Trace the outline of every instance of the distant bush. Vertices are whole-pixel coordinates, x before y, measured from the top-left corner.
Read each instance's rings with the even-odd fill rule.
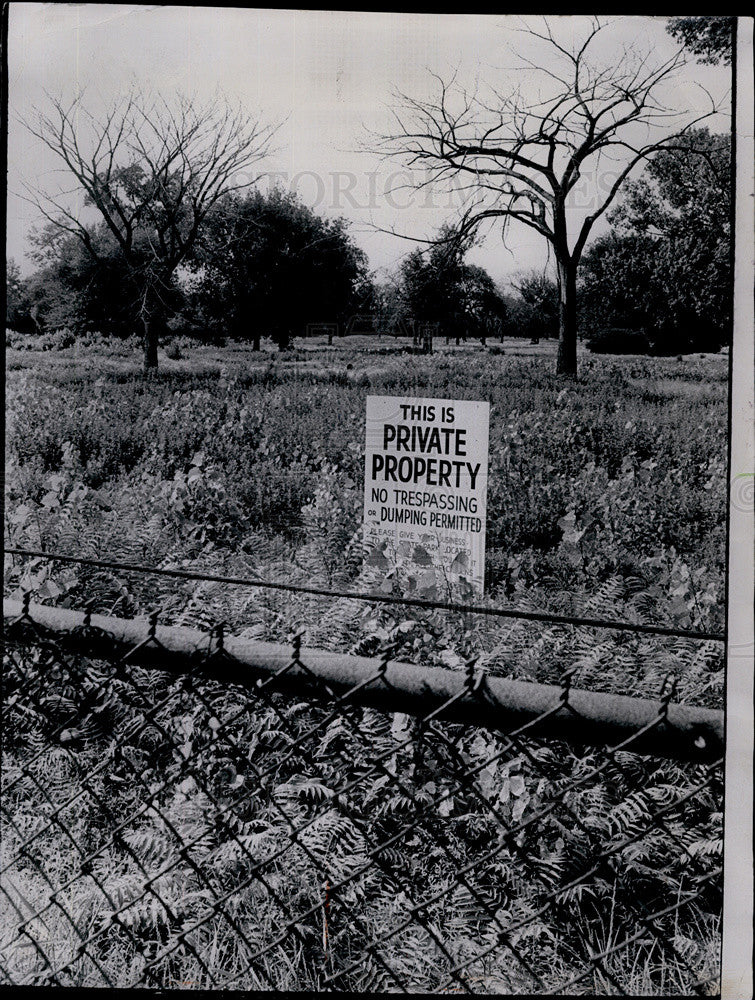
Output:
[[[5,342],[6,348],[11,348],[15,350],[30,350],[37,351],[53,349],[54,341],[54,335],[50,334],[45,334],[29,333],[10,328],[6,328],[6,335]]]
[[[652,345],[652,353],[657,356],[666,356],[670,357],[701,352],[715,353],[726,343],[727,331],[719,329],[703,321],[700,317],[690,316],[682,324],[662,324],[648,332]]]
[[[181,360],[182,355],[179,343],[174,339],[169,341],[165,348],[166,357],[171,360]]]
[[[645,334],[640,331],[621,328],[610,328],[593,334],[586,342],[586,346],[591,352],[601,354],[649,354],[651,350],[651,345]]]
[[[206,323],[184,311],[177,313],[168,319],[165,325],[165,333],[163,338],[167,344],[172,340],[177,341],[181,347],[199,344],[212,344],[218,346],[225,346],[226,338],[219,325]]]
[[[96,331],[87,331],[79,332],[66,327],[43,333],[25,333],[6,327],[6,348],[24,351],[57,351],[73,347],[105,349],[109,355],[126,356],[133,350],[133,342],[118,336],[106,335]]]
[[[50,351],[61,350],[72,346],[78,341],[75,333],[66,326],[59,329],[37,335],[18,335],[18,339],[11,345],[17,349],[28,350]]]

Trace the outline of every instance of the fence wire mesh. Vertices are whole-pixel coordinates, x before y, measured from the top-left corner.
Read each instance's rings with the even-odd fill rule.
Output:
[[[585,746],[541,737],[547,717],[574,710],[568,673],[553,705],[538,717],[505,733],[453,720],[455,706],[486,694],[473,664],[459,674],[458,691],[420,717],[369,708],[361,693],[389,686],[390,649],[367,678],[337,692],[308,667],[298,639],[281,667],[263,676],[235,664],[219,627],[182,671],[159,669],[164,650],[153,621],[142,642],[125,651],[118,642],[106,656],[109,632],[84,618],[79,637],[97,634],[97,659],[74,651],[27,604],[6,623],[3,712],[2,854],[0,864],[0,977],[5,983],[34,985],[342,991],[658,995],[717,994],[721,905],[722,761],[680,761],[635,753],[649,730],[666,727],[672,691],[659,698],[657,716],[615,746]],[[147,647],[156,665],[143,665]]]

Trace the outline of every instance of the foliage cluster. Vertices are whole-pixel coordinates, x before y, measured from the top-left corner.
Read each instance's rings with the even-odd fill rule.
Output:
[[[504,301],[491,278],[484,269],[465,261],[469,240],[459,240],[451,226],[445,226],[440,229],[437,243],[433,244],[426,254],[418,248],[404,259],[400,269],[396,315],[388,318],[391,325],[402,324],[405,329],[415,328],[423,322],[437,324],[438,335],[456,339],[479,338],[483,340],[502,331],[506,310]]]
[[[309,324],[328,322],[344,324],[354,315],[370,308],[372,290],[365,256],[350,238],[344,219],[324,220],[292,194],[275,187],[267,193],[255,190],[244,197],[230,194],[220,199],[206,214],[192,250],[168,278],[163,279],[149,318],[157,338],[170,330],[202,340],[221,341],[227,336],[250,341],[257,349],[264,336],[285,348],[293,337],[306,335]],[[143,304],[140,291],[149,253],[140,254],[138,232],[127,257],[104,223],[87,230],[88,244],[49,223],[35,238],[37,271],[24,281],[14,261],[8,265],[6,323],[18,332],[48,337],[64,327],[81,340],[96,331],[108,337],[128,337],[142,332]]]
[[[539,271],[531,271],[513,282],[514,293],[506,296],[507,314],[502,328],[506,337],[522,337],[537,341],[541,338],[558,338],[559,320],[559,296],[556,282]]]
[[[8,324],[36,333],[41,337],[65,327],[82,340],[96,332],[109,337],[122,338],[132,336],[140,327],[139,302],[139,284],[131,269],[132,263],[128,261],[104,222],[89,229],[89,247],[85,246],[77,236],[61,230],[50,223],[32,236],[34,259],[38,267],[24,283],[26,312],[21,318],[21,325],[12,323],[8,316]],[[165,288],[163,292],[167,309],[175,309],[180,299],[176,288]],[[144,249],[138,266],[143,270],[146,265],[141,258],[148,254]],[[134,260],[138,255],[138,246],[131,252]]]
[[[708,15],[671,18],[667,29],[671,35],[683,43],[697,58],[702,64],[731,63],[733,42],[736,18],[731,16],[721,16]]]
[[[650,162],[639,180],[627,183],[623,200],[612,214],[613,230],[593,241],[582,263],[581,308],[584,331],[596,334],[595,344],[606,346],[611,343],[605,329],[610,326],[638,331],[646,338],[651,354],[674,354],[717,349],[731,341],[732,291],[730,214],[731,196],[731,144],[729,135],[713,135],[706,129],[697,129],[674,149],[660,151]],[[619,342],[614,353],[622,353]]]
[[[371,290],[365,254],[352,242],[344,219],[326,220],[304,205],[295,195],[277,187],[266,194],[255,190],[243,198],[230,196],[220,200],[205,221],[190,267],[194,277],[185,312],[194,327],[208,332],[250,340],[258,349],[261,335],[270,336],[279,346],[286,347],[293,337],[306,335],[309,324],[326,323],[345,324],[354,314],[367,309]]]

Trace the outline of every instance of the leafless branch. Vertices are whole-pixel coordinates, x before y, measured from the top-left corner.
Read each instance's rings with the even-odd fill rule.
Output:
[[[177,267],[186,259],[195,242],[206,215],[224,194],[250,187],[261,178],[256,165],[269,154],[272,137],[279,126],[267,124],[218,98],[203,106],[183,96],[170,103],[163,97],[149,97],[134,90],[115,102],[98,118],[89,113],[81,95],[70,103],[48,94],[46,110],[37,110],[31,120],[20,123],[48,149],[53,152],[84,196],[84,206],[94,206],[121,252],[128,276],[139,284],[140,312],[145,327],[145,368],[155,367],[158,359],[152,315],[165,308],[165,292]],[[67,204],[62,192],[27,187],[28,198],[50,225],[79,238],[96,259],[97,255],[92,226]]]
[[[460,223],[464,228],[494,217],[522,222],[542,235],[571,259],[578,260],[592,225],[612,203],[622,183],[636,165],[718,112],[716,105],[679,127],[683,114],[663,105],[658,96],[661,88],[687,61],[682,47],[667,58],[653,63],[652,55],[626,48],[614,65],[601,67],[590,61],[591,46],[607,22],[593,17],[585,36],[570,49],[557,39],[546,17],[542,29],[526,28],[527,35],[546,44],[551,57],[538,63],[526,58],[521,60],[550,82],[553,92],[546,98],[525,101],[517,87],[507,92],[492,90],[492,98],[483,100],[476,91],[471,94],[434,74],[437,96],[423,102],[403,94],[397,95],[400,106],[393,111],[394,131],[380,137],[379,148],[386,155],[398,158],[411,170],[424,168],[425,176],[411,185],[417,190],[465,176],[489,201],[476,212],[465,211]],[[569,246],[564,210],[567,196],[587,170],[611,151],[622,157],[619,178],[582,224],[573,247]],[[639,130],[665,130],[662,136],[639,142],[630,135]]]
[[[256,183],[261,175],[252,169],[270,152],[270,142],[277,128],[218,101],[202,107],[182,97],[172,106],[164,98],[148,99],[134,91],[116,102],[97,120],[84,108],[81,97],[68,104],[48,94],[48,110],[38,111],[25,128],[58,157],[100,215],[126,257],[132,253],[136,228],[148,226],[155,238],[154,250],[166,268],[174,269],[186,256],[208,211],[225,192],[244,189]],[[30,199],[48,221],[65,220],[64,228],[81,236],[87,227],[74,212],[64,206],[59,197],[37,188]],[[54,212],[44,208],[45,203],[54,207]]]

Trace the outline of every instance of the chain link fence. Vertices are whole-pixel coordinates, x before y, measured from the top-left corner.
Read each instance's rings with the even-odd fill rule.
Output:
[[[382,659],[347,657],[230,639],[217,627],[212,634],[97,616],[6,601],[0,889],[0,981],[26,985],[516,994],[717,995],[721,912],[722,713],[675,706],[671,688],[655,704],[579,691],[575,677],[565,673],[560,687],[508,682],[475,671],[432,670]]]

